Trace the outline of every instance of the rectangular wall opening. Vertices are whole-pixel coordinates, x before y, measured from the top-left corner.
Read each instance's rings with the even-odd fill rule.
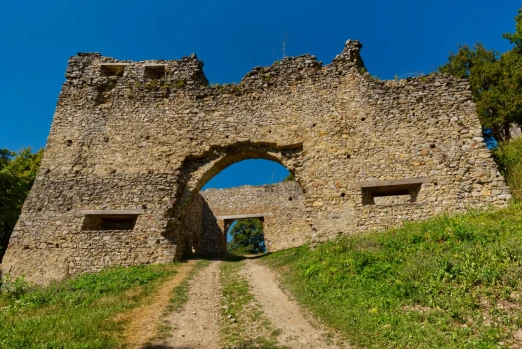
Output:
[[[144,77],[150,79],[158,79],[162,78],[166,76],[166,65],[160,64],[157,64],[153,65],[145,65],[144,68]]]
[[[106,64],[101,64],[100,67],[101,76],[103,76],[107,77],[112,76],[123,77],[124,71],[126,66],[130,65],[129,64],[117,63],[108,63]]]
[[[259,217],[253,217],[234,219],[224,219],[224,239],[226,240],[227,248],[227,253],[234,255],[257,254],[266,252],[266,247],[264,235],[264,216]]]
[[[135,226],[137,219],[138,215],[118,215],[114,216],[96,215],[86,215],[83,223],[82,230],[133,230]]]
[[[137,210],[107,210],[105,211],[102,210],[98,211],[82,211],[85,215],[81,230],[87,231],[114,230],[133,230],[136,224],[138,215],[142,213]]]
[[[389,181],[377,181],[364,183],[360,185],[362,196],[363,205],[395,205],[413,203],[417,201],[417,197],[422,187],[422,184],[428,182],[428,178],[423,177],[421,178],[417,178]]]

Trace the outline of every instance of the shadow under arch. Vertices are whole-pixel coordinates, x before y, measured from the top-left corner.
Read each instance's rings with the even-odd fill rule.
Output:
[[[303,147],[302,143],[286,145],[279,145],[272,143],[263,143],[241,142],[230,145],[211,147],[204,153],[187,157],[183,162],[180,171],[177,190],[174,201],[166,214],[167,222],[167,228],[164,235],[175,242],[178,247],[184,245],[182,230],[182,221],[186,213],[186,209],[195,196],[209,180],[226,168],[240,161],[252,159],[261,159],[270,160],[285,166],[294,177],[300,186],[299,170],[302,166],[303,160]],[[183,257],[183,248],[177,248],[176,254],[179,259]]]

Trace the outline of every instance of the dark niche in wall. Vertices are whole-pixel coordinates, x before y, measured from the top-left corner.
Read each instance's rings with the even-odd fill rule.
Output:
[[[97,230],[133,230],[135,226],[139,213],[131,212],[133,213],[128,213],[124,211],[119,212],[115,211],[108,211],[105,213],[102,211],[92,211],[96,213],[88,212],[90,213],[85,214],[84,220],[82,226],[82,230],[86,231]]]
[[[160,64],[152,64],[150,65],[145,65],[144,68],[144,77],[148,79],[160,79],[166,76],[166,65]]]
[[[425,176],[420,178],[413,178],[389,181],[377,181],[362,183],[360,186],[362,193],[363,205],[375,205],[376,201],[375,198],[388,197],[392,200],[388,203],[404,203],[408,202],[413,203],[417,201],[417,196],[421,189],[423,183],[430,181]]]
[[[101,64],[100,67],[101,76],[109,77],[110,76],[123,77],[124,73],[125,67],[129,65],[130,64],[120,63],[108,63],[104,64]]]

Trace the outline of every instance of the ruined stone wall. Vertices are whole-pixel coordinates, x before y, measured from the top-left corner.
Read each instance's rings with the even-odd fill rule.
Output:
[[[223,227],[222,216],[255,215],[263,215],[263,228],[267,250],[271,252],[308,243],[311,236],[311,227],[303,218],[306,214],[304,196],[297,182],[285,182],[279,184],[260,186],[248,186],[226,189],[210,189],[200,192],[213,216],[218,217],[217,222]],[[203,231],[205,246],[205,251],[217,253],[221,251],[215,249],[215,234],[222,238],[226,238],[226,232],[213,229],[204,224]],[[207,239],[212,240],[207,243]]]
[[[182,229],[183,233],[181,236],[183,240],[185,248],[184,249],[187,253],[200,252],[200,247],[202,239],[203,227],[203,212],[205,204],[203,197],[197,193],[193,198],[187,207],[185,216],[182,219]]]
[[[218,220],[210,208],[207,202],[203,200],[203,209],[202,232],[202,238],[201,243],[197,251],[204,255],[224,255],[227,251],[227,242],[225,222],[224,220]]]
[[[249,158],[262,158],[280,162],[292,172],[303,190],[304,215],[296,217],[310,226],[309,240],[318,242],[340,233],[351,234],[397,225],[406,220],[425,219],[439,212],[453,212],[487,205],[504,206],[511,195],[481,137],[481,129],[467,81],[437,74],[399,81],[377,81],[366,72],[359,54],[361,43],[348,40],[343,51],[326,67],[310,55],[288,58],[270,67],[256,67],[237,85],[210,87],[203,73],[203,63],[193,55],[177,61],[121,61],[96,54],[80,54],[70,59],[39,174],[25,204],[4,258],[2,270],[15,276],[25,274],[31,281],[44,282],[113,264],[163,263],[186,254],[183,221],[191,200],[210,178],[232,163]],[[362,187],[367,182],[416,179],[425,179],[414,201],[364,200]],[[115,232],[82,230],[86,210],[134,210],[142,210],[133,229]]]

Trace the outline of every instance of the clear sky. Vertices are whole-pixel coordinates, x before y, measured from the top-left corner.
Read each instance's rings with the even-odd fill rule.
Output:
[[[256,185],[271,184],[281,182],[289,175],[289,171],[282,165],[273,161],[261,159],[251,159],[236,163],[226,168],[210,180],[202,189],[213,188],[227,188],[245,185]]]
[[[327,65],[341,51],[346,39],[359,39],[363,44],[362,56],[371,74],[387,79],[418,71],[428,73],[447,61],[448,53],[457,49],[457,44],[472,44],[478,40],[501,53],[509,48],[509,43],[501,37],[501,33],[514,31],[514,18],[521,2],[513,0],[490,1],[480,0],[431,0],[316,1],[301,0],[283,1],[180,1],[172,0],[138,1],[0,0],[0,65],[2,69],[0,81],[0,147],[16,150],[29,146],[36,149],[44,146],[49,131],[56,102],[63,81],[68,58],[78,52],[94,51],[120,59],[175,59],[195,53],[205,62],[204,70],[211,83],[237,82],[256,65],[271,65],[274,60],[282,58],[282,42],[286,40],[286,55],[312,53]],[[266,182],[270,182],[272,170],[268,169]]]

